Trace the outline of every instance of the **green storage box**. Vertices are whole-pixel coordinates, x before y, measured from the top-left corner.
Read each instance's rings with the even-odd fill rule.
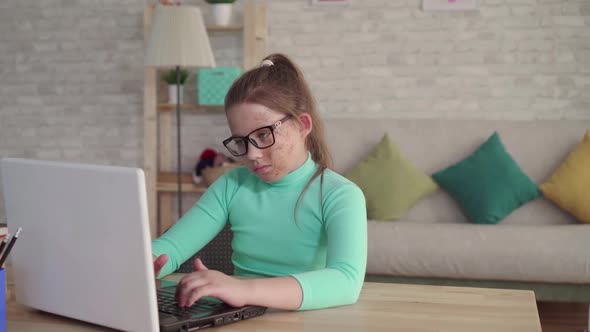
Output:
[[[233,83],[242,73],[242,69],[239,67],[217,67],[208,69],[205,68],[197,70],[197,79],[198,101],[202,105],[224,105],[224,99],[229,89]]]

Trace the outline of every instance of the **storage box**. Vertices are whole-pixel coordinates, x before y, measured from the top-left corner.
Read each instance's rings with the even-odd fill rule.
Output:
[[[197,79],[198,101],[199,105],[224,105],[224,99],[229,89],[235,80],[241,75],[242,71],[240,67],[215,67],[217,68],[205,69],[205,68],[197,70]]]

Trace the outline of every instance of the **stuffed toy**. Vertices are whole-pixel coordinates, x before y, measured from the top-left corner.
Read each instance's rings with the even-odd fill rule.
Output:
[[[203,179],[203,170],[210,167],[220,167],[225,165],[229,163],[235,163],[235,160],[226,156],[222,153],[217,152],[216,150],[211,148],[206,148],[201,154],[192,174],[193,182],[197,184],[201,183]]]

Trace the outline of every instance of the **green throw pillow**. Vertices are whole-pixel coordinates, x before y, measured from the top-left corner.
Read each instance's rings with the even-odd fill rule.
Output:
[[[365,195],[368,218],[376,220],[393,220],[398,219],[419,200],[437,190],[438,186],[433,180],[418,169],[411,163],[403,158],[394,143],[390,139],[386,133],[380,142],[373,149],[366,158],[349,171],[345,176],[359,186]]]
[[[527,202],[541,196],[538,188],[521,169],[506,150],[499,137],[498,133],[494,132],[473,154],[461,161],[432,175],[436,182],[457,201],[470,221],[477,224],[496,224],[516,209]]]

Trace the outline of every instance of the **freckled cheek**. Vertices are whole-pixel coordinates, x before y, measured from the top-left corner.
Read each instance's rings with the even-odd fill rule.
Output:
[[[289,156],[292,152],[293,148],[293,144],[287,141],[283,141],[283,143],[279,144],[275,144],[271,152],[270,157],[272,161],[275,175],[279,175],[287,172],[289,164]],[[281,139],[285,139],[282,136]]]

